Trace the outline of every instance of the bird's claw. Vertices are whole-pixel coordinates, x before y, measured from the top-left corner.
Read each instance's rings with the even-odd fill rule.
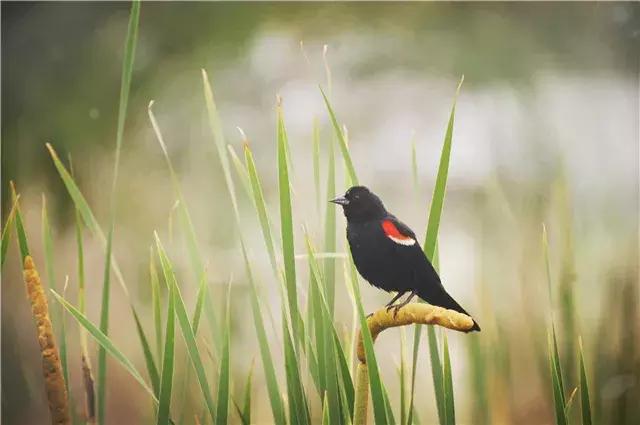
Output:
[[[393,314],[394,320],[397,316],[398,312],[404,305],[405,304],[402,304],[398,305],[390,305],[386,307],[386,311],[388,312],[393,309]]]

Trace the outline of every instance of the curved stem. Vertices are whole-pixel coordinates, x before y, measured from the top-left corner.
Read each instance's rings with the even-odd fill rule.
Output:
[[[386,329],[414,324],[426,324],[442,326],[456,331],[467,332],[472,328],[474,323],[471,317],[461,313],[424,303],[411,303],[398,310],[383,308],[377,311],[367,318],[367,325],[371,333],[374,342],[379,334]],[[359,333],[357,345],[357,355],[359,362],[356,373],[356,387],[353,425],[366,425],[369,393],[369,382],[362,334]]]

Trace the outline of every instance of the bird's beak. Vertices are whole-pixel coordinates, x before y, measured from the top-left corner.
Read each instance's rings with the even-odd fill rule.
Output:
[[[343,196],[330,200],[330,202],[340,205],[344,206],[348,205],[350,201],[345,197]]]

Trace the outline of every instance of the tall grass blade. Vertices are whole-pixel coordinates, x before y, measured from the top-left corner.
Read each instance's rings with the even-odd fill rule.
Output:
[[[436,181],[432,198],[425,240],[423,248],[428,257],[432,258],[435,250],[438,231],[444,203],[451,151],[456,107],[457,100],[464,77],[462,77],[457,87],[446,131],[437,174]]]
[[[162,363],[162,371],[159,395],[159,402],[157,420],[157,425],[168,425],[170,418],[170,408],[173,382],[174,366],[175,325],[175,304],[174,287],[170,285],[168,293],[169,298],[168,303],[164,351]]]
[[[455,413],[454,398],[452,376],[450,358],[447,338],[446,333],[443,332],[443,374],[444,396],[444,401],[445,423],[448,425],[455,425],[456,422],[455,417]]]
[[[228,160],[224,155],[224,136],[213,97],[211,87],[206,72],[202,70],[205,100],[207,107],[209,122],[218,151],[234,213],[240,236],[239,236],[247,277],[251,287],[250,295],[253,317],[259,344],[274,421],[278,425],[286,423],[283,401],[281,395],[275,373],[275,369],[268,342],[261,310],[261,304],[243,237],[239,212],[237,205],[234,186],[229,171]]]
[[[336,236],[336,209],[334,205],[327,202],[326,204],[324,246],[325,252],[335,252],[337,247]],[[332,319],[333,318],[335,306],[335,265],[336,263],[334,259],[327,259],[324,263],[324,273],[327,299],[329,306]],[[336,195],[335,166],[335,151],[333,138],[329,138],[328,145],[327,197],[327,200]]]
[[[389,398],[387,389],[386,388],[383,383],[383,391],[385,407],[389,425],[395,425],[395,417],[394,417]]]
[[[110,338],[106,335],[84,315],[55,291],[51,290],[54,297],[74,318],[83,328],[85,328],[98,344],[105,349],[105,351],[121,364],[134,379],[140,384],[157,404],[158,400],[151,387],[147,384],[142,376],[137,370],[134,365],[113,343]]]
[[[568,420],[564,412],[566,406],[565,393],[565,388],[556,335],[555,328],[553,296],[551,272],[549,257],[549,247],[546,227],[543,223],[542,230],[542,244],[548,288],[549,302],[551,322],[551,330],[549,338],[549,347],[551,358],[551,372],[552,384],[554,392],[554,401],[558,396],[560,404],[556,404],[557,421],[562,416],[563,423]],[[558,408],[562,409],[559,412]]]
[[[226,184],[229,189],[229,194],[234,211],[238,213],[238,206],[233,181],[231,177],[229,162],[226,152],[226,144],[223,131],[222,126],[214,99],[211,87],[206,71],[201,69],[204,89],[204,93],[208,116],[208,120],[223,171]]]
[[[249,425],[252,423],[251,418],[252,418],[251,411],[252,391],[252,387],[254,366],[255,362],[253,360],[246,380],[244,391],[243,404],[242,408],[236,406],[243,425]]]
[[[593,424],[592,417],[590,399],[589,393],[587,376],[584,359],[582,343],[582,339],[580,337],[579,342],[579,357],[580,379],[581,410],[582,416],[582,425],[589,425]]]
[[[88,347],[87,332],[81,325],[79,328],[79,334],[81,354],[81,366],[83,379],[85,416],[87,422],[94,423],[96,414],[94,380]],[[75,229],[77,253],[78,304],[78,309],[82,315],[86,315],[86,298],[85,279],[84,256],[83,229],[83,223],[80,210],[76,204],[74,204]],[[70,154],[69,156],[69,164],[72,180],[74,177],[74,173]],[[144,336],[144,332],[140,332],[140,336]],[[155,386],[154,390],[158,389]]]
[[[163,347],[162,324],[161,299],[161,294],[158,275],[153,257],[153,248],[150,247],[149,269],[152,298],[153,316],[155,333],[156,353],[159,362],[162,358]]]
[[[251,294],[250,292],[252,310],[254,321],[254,325],[258,339],[259,345],[271,407],[275,425],[282,425],[286,423],[285,412],[284,407],[275,372],[275,368],[265,329],[260,306],[260,299],[251,273],[248,278],[251,286]],[[243,252],[245,259],[245,266],[250,272],[250,266],[243,246]]]
[[[231,145],[227,146],[228,153],[231,158],[233,164],[237,174],[241,182],[243,188],[245,192],[249,197],[252,193],[247,170]]]
[[[312,147],[313,169],[313,174],[315,193],[316,195],[317,211],[321,211],[323,204],[321,199],[320,174],[320,131],[318,119],[314,117],[313,121],[312,138]]]
[[[432,377],[439,421],[441,425],[446,425],[444,394],[445,394],[443,373],[441,372],[444,370],[438,349],[438,344],[435,329],[433,326],[428,326],[427,331]]]
[[[158,123],[153,112],[153,100],[148,104],[148,115],[167,165],[175,194],[177,198],[179,221],[184,234],[193,273],[196,279],[201,280],[205,275],[205,271],[203,261],[198,246],[195,230],[187,204],[182,192],[178,177],[176,173],[168,153],[168,150]],[[219,334],[219,328],[214,311],[214,307],[211,300],[208,296],[204,296],[204,305],[211,327],[212,337],[215,347],[219,348],[221,345]]]
[[[329,398],[326,392],[326,390],[323,397],[322,412],[322,425],[329,425],[336,422],[332,422],[329,410],[328,400]]]
[[[329,413],[332,423],[339,423],[341,419],[341,397],[348,404],[344,407],[349,411],[347,417],[351,417],[353,412],[354,392],[353,383],[348,368],[348,364],[332,319],[327,299],[320,286],[322,279],[317,261],[309,237],[305,234],[309,263],[312,275],[310,279],[312,286],[310,293],[314,296],[314,320],[316,324],[316,339],[318,345],[319,369],[324,381],[321,394],[326,394],[330,397],[329,404]]]
[[[302,322],[298,308],[296,274],[294,244],[293,225],[293,214],[292,212],[287,147],[288,141],[283,118],[282,107],[278,103],[277,110],[277,147],[278,169],[278,180],[280,203],[281,235],[286,287],[293,334],[293,338],[296,348],[299,346],[302,334],[301,324]]]
[[[427,227],[423,249],[428,259],[433,259],[435,252],[440,220],[443,208],[447,182],[451,150],[456,107],[457,101],[461,86],[464,80],[464,75],[458,84],[454,98],[445,135],[433,194],[431,202]],[[421,334],[422,326],[416,325],[414,333],[411,382],[411,389],[408,419],[411,423],[413,416],[413,408],[415,393],[415,384],[418,350]],[[433,368],[437,365],[431,364],[433,374]],[[443,416],[439,414],[439,418],[441,418],[441,425]],[[439,389],[436,387],[436,395]]]
[[[136,326],[136,330],[141,343],[145,360],[145,363],[149,377],[151,381],[152,387],[154,391],[154,394],[158,395],[160,388],[160,376],[149,344],[145,334],[140,320],[137,314],[134,311],[134,318]]]
[[[47,143],[46,146],[57,170],[75,206],[87,227],[95,237],[97,237],[106,250],[107,242],[106,237],[95,216],[71,175],[60,160],[57,154],[51,145]],[[111,264],[114,274],[128,299],[130,299],[129,292],[115,257],[112,254]]]
[[[321,92],[333,126],[334,130],[339,142],[339,144],[345,164],[351,185],[359,185],[358,180],[351,156],[350,155],[348,145],[343,132],[327,97],[321,87],[320,88]]]
[[[197,294],[196,299],[192,321],[192,326],[194,335],[197,335],[204,303],[207,298],[207,280],[206,273],[203,273],[202,278],[201,276]]]
[[[215,409],[204,367],[201,358],[197,345],[193,328],[187,314],[186,308],[179,289],[173,267],[165,251],[157,234],[155,234],[155,238],[157,250],[165,280],[169,290],[169,295],[174,299],[175,309],[175,314],[184,339],[188,354],[195,371],[206,405],[212,420],[215,420]],[[165,339],[165,347],[167,342]]]
[[[474,394],[473,407],[473,413],[474,421],[477,420],[478,424],[486,425],[491,422],[490,418],[491,406],[489,403],[487,380],[488,371],[486,365],[487,359],[483,350],[480,337],[476,335],[469,335],[469,355],[472,373],[472,394]]]
[[[109,326],[110,288],[111,254],[115,226],[116,204],[116,194],[121,148],[123,139],[130,86],[134,60],[140,10],[140,2],[135,0],[132,4],[125,44],[122,71],[116,140],[116,149],[110,201],[110,223],[106,246],[104,273],[100,319],[100,329],[106,336]],[[98,355],[98,389],[97,393],[98,405],[98,423],[101,425],[105,423],[107,366],[105,349],[101,346]]]
[[[305,425],[310,423],[310,413],[300,374],[299,362],[291,335],[287,318],[284,309],[282,311],[282,327],[284,344],[285,362],[285,367],[287,386],[287,390],[289,409],[289,419],[290,423]]]
[[[5,224],[2,230],[2,235],[0,255],[0,267],[2,267],[6,258],[7,251],[10,240],[11,230],[14,224],[14,221],[17,203],[17,197],[16,200],[12,201],[12,207],[10,211]]]
[[[18,203],[18,197],[15,186],[13,182],[10,182],[12,201],[15,206],[15,225],[18,245],[21,256],[22,264],[25,259],[30,253],[25,230],[19,204]]]
[[[352,258],[350,255],[348,265],[351,270],[350,277],[351,289],[353,292],[358,314],[361,333],[362,331],[363,341],[371,391],[371,396],[374,414],[375,425],[385,425],[391,422],[391,418],[388,418],[384,392],[374,349],[372,337],[366,321],[366,316],[362,305],[360,291]],[[360,423],[356,418],[353,423]]]
[[[216,425],[225,425],[228,421],[228,408],[230,396],[230,361],[229,357],[230,345],[230,330],[231,326],[230,311],[230,301],[231,285],[229,285],[227,297],[225,328],[220,366],[218,386],[217,406],[216,419],[215,421]]]
[[[245,164],[249,177],[254,203],[261,226],[263,236],[273,271],[275,276],[279,281],[279,274],[275,251],[275,247],[271,231],[270,223],[267,212],[265,200],[262,187],[253,156],[252,152],[249,146],[245,143],[244,148]]]
[[[555,415],[557,425],[566,425],[568,422],[565,410],[564,390],[561,380],[561,372],[559,358],[557,354],[557,344],[555,340],[555,331],[553,327],[548,336],[549,358],[550,368]]]

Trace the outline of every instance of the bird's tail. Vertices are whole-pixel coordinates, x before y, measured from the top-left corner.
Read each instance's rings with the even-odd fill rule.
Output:
[[[473,327],[466,332],[480,331],[481,329],[476,320],[450,296],[441,285],[439,288],[419,289],[417,293],[419,297],[431,304],[448,309],[453,310],[471,317],[473,321]]]

